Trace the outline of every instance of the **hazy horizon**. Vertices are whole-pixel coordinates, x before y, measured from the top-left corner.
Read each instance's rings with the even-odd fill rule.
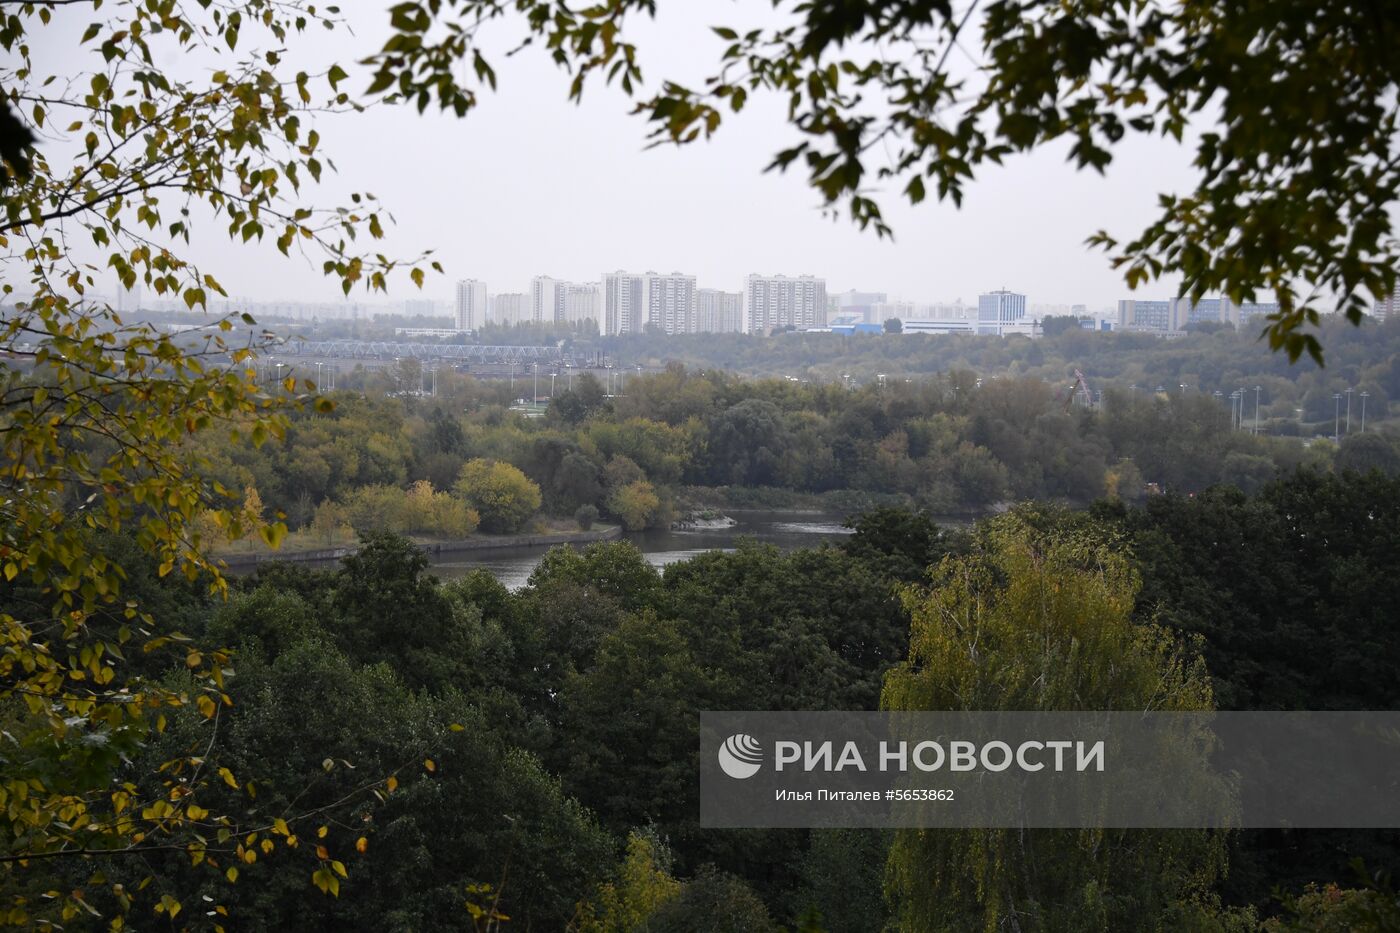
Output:
[[[988,170],[969,187],[963,209],[931,202],[911,208],[894,187],[879,198],[896,235],[893,242],[821,213],[819,199],[800,174],[764,174],[772,154],[795,139],[778,98],[758,97],[708,143],[645,150],[647,124],[628,114],[629,102],[619,91],[594,83],[577,106],[566,101],[568,79],[534,46],[511,58],[495,56],[500,90],[482,92],[479,108],[463,120],[401,106],[315,120],[324,149],[340,170],[308,198],[323,205],[352,190],[371,190],[398,220],[375,249],[403,257],[431,247],[446,274],[430,274],[421,293],[399,278],[387,296],[353,291],[350,301],[450,300],[456,279],[480,278],[492,293],[525,291],[533,274],[594,282],[605,269],[696,274],[698,286],[737,291],[750,273],[821,276],[832,293],[855,289],[920,303],[974,301],[979,293],[1004,287],[1027,295],[1028,304],[1109,307],[1130,293],[1103,254],[1086,248],[1083,240],[1099,228],[1126,239],[1148,223],[1159,192],[1192,188],[1191,151],[1169,141],[1129,138],[1119,145],[1106,179],[1065,163],[1068,144],[1048,146]],[[268,240],[235,248],[212,218],[197,225],[189,254],[223,282],[231,295],[255,301],[345,301],[337,284],[320,276],[319,257],[285,259]],[[754,10],[733,4],[693,9],[663,6],[656,22],[637,22],[634,33],[649,88],[666,76],[694,80],[712,72],[722,46],[711,25],[751,22]],[[313,70],[336,58],[352,75],[342,87],[353,92],[368,85],[367,69],[353,64],[387,36],[387,11],[351,13],[355,37],[315,30],[288,40],[288,64]],[[40,71],[73,47],[64,40],[92,18],[66,9],[67,28],[48,30],[35,56]],[[1171,297],[1176,279],[1141,286],[1136,298]],[[487,42],[504,43],[505,31]]]

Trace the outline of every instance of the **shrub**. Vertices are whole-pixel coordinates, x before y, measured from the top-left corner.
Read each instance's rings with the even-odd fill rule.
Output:
[[[481,527],[488,532],[507,533],[519,530],[531,515],[539,509],[542,500],[539,487],[517,468],[507,463],[484,459],[473,459],[464,465],[453,488],[454,492],[479,514]]]

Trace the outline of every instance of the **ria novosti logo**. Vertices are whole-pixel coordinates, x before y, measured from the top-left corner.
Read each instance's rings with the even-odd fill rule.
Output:
[[[762,747],[758,740],[748,734],[738,733],[731,736],[722,743],[718,751],[718,760],[721,768],[728,777],[736,779],[748,779],[760,770],[762,758]]]

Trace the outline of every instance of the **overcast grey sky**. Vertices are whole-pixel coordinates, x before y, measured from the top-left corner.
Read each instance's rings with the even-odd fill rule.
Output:
[[[715,139],[685,148],[644,149],[646,126],[619,91],[593,85],[580,106],[566,101],[568,77],[532,47],[512,59],[496,58],[500,87],[465,119],[390,107],[319,122],[324,148],[340,169],[336,187],[373,191],[398,220],[387,241],[388,251],[403,254],[433,247],[447,274],[429,278],[423,296],[447,300],[458,277],[483,278],[493,293],[524,290],[533,274],[594,281],[603,270],[680,271],[697,274],[700,286],[738,290],[749,272],[822,275],[832,292],[856,288],[916,301],[974,300],[978,292],[1004,286],[1027,294],[1031,303],[1109,305],[1128,293],[1102,254],[1088,249],[1083,240],[1101,226],[1123,238],[1147,223],[1160,190],[1190,190],[1189,151],[1170,142],[1138,139],[1122,145],[1107,178],[1072,168],[1061,145],[983,171],[960,208],[931,202],[911,209],[892,187],[880,199],[897,235],[894,243],[824,215],[800,172],[781,177],[761,171],[774,152],[795,140],[778,99],[761,99],[727,123]],[[768,15],[768,3],[684,2],[662,3],[659,19],[635,29],[649,86],[668,76],[694,80],[712,72],[723,44],[708,28]],[[281,258],[272,245],[233,246],[208,224],[193,253],[236,295],[260,299],[333,300],[340,290],[320,276],[319,264]],[[387,36],[387,5],[356,7],[353,38],[316,31],[289,44],[294,62],[334,56],[352,72],[350,87],[365,87],[365,71],[349,64]],[[1142,298],[1173,294],[1175,281],[1140,289]],[[415,297],[405,280],[388,297]],[[71,45],[53,50],[71,57]]]

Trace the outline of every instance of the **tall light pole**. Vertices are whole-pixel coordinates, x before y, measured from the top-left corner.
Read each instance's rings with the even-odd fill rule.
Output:
[[[1352,393],[1354,392],[1354,388],[1349,387],[1345,392],[1347,402],[1346,409],[1346,432],[1349,436],[1350,428],[1350,409]]]
[[[555,380],[557,373],[551,372],[550,376],[551,382],[551,393],[550,398],[552,402],[552,400],[555,393]]]
[[[1256,397],[1256,407],[1254,423],[1254,429],[1253,433],[1257,436],[1259,432],[1260,395],[1261,386],[1256,385],[1254,389]]]
[[[1339,443],[1340,437],[1340,406],[1341,394],[1337,392],[1334,396],[1335,407],[1334,416],[1334,441]]]
[[[1361,429],[1362,433],[1365,433],[1365,424],[1366,402],[1370,394],[1368,391],[1361,391],[1360,396],[1362,401],[1361,416]]]
[[[532,393],[532,406],[538,403],[538,364],[536,361],[533,366],[534,379]]]

